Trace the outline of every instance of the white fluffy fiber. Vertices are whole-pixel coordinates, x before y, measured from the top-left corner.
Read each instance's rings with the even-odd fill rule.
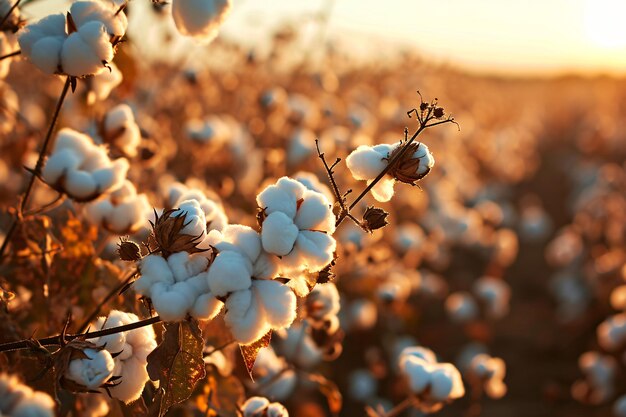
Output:
[[[182,202],[188,200],[196,200],[204,213],[207,231],[214,230],[221,231],[228,223],[228,219],[220,200],[208,198],[200,189],[188,187],[181,183],[177,182],[170,185],[168,192],[168,202],[170,207],[179,207]]]
[[[332,235],[335,230],[335,217],[332,211],[332,205],[324,195],[306,188],[301,182],[283,176],[277,183],[266,188],[257,196],[257,203],[260,208],[264,209],[266,217],[263,222],[261,235],[263,247],[266,251],[280,257],[280,265],[283,270],[292,271],[305,269],[311,272],[316,272],[321,270],[333,260],[333,255],[336,248],[336,242]]]
[[[474,283],[473,290],[476,295],[484,304],[487,314],[492,318],[498,319],[503,317],[509,312],[509,305],[511,294],[510,286],[502,279],[486,276],[480,278]]]
[[[113,370],[113,376],[120,376],[119,384],[109,389],[111,396],[127,403],[134,401],[141,395],[145,384],[149,379],[147,371],[147,357],[156,347],[155,334],[152,326],[146,326],[136,329],[88,340],[95,344],[103,347],[112,354],[118,354],[114,359],[115,366]],[[94,331],[136,323],[139,319],[136,315],[116,310],[112,310],[107,317],[99,317],[93,326]]]
[[[621,313],[609,317],[600,324],[597,329],[597,336],[599,345],[604,349],[608,351],[615,351],[626,346],[626,313]]]
[[[292,394],[296,387],[297,381],[297,375],[293,369],[288,369],[289,366],[285,358],[277,356],[273,348],[271,346],[264,349],[260,350],[254,365],[254,374],[256,382],[252,385],[258,394],[270,398],[281,401],[289,398]]]
[[[369,184],[388,166],[388,159],[393,151],[401,144],[397,143],[395,144],[381,144],[373,146],[362,145],[348,155],[346,159],[346,163],[353,177],[357,180],[365,180]],[[384,176],[372,189],[372,194],[376,200],[383,202],[389,201],[394,196],[394,189],[395,179],[389,176]],[[434,166],[435,161],[433,155],[425,144],[420,143],[412,157],[420,160],[417,170],[415,174],[420,175],[425,173]]]
[[[81,201],[91,200],[106,192],[110,192],[123,185],[130,163],[124,158],[120,158],[114,161],[109,160],[106,147],[95,145],[91,137],[68,128],[65,128],[58,132],[54,148],[43,169],[42,176],[45,182],[68,194],[72,198]]]
[[[431,401],[437,403],[456,399],[462,397],[465,393],[464,387],[461,376],[456,367],[449,363],[441,363],[437,362],[433,352],[425,349],[406,348],[399,357],[399,363],[401,371],[407,377],[410,389],[415,395],[424,396],[427,401]]]
[[[126,180],[120,188],[98,200],[90,203],[85,206],[85,213],[88,220],[95,224],[103,227],[113,233],[120,235],[130,234],[134,233],[147,223],[147,219],[151,209],[146,194],[137,194],[135,187],[130,181]]]
[[[55,414],[55,401],[47,394],[43,392],[33,390],[29,387],[21,383],[16,376],[4,373],[0,373],[0,415],[10,417],[53,417]]]
[[[110,70],[100,72],[100,73],[89,78],[89,90],[88,92],[87,101],[92,104],[97,101],[102,101],[109,97],[111,91],[121,84],[123,77],[122,73],[114,63],[109,63]]]
[[[319,180],[319,178],[314,174],[310,172],[303,171],[299,171],[292,177],[297,181],[301,182],[307,189],[323,194],[327,198],[329,202],[333,202],[335,197],[328,186]]]
[[[445,308],[448,315],[454,322],[463,323],[476,319],[479,315],[479,309],[475,300],[471,294],[466,292],[461,291],[450,294],[445,301]]]
[[[150,255],[142,259],[140,265],[141,277],[135,282],[134,287],[137,293],[150,298],[157,313],[166,321],[177,321],[182,320],[189,314],[198,319],[211,319],[220,311],[222,303],[216,299],[209,289],[207,268],[209,260],[201,253],[192,255],[186,252],[179,252],[171,255],[166,259],[157,255]]]
[[[18,35],[18,41],[23,55],[42,71],[49,74],[60,73],[78,77],[102,73],[106,68],[106,64],[113,59],[114,51],[111,42],[112,38],[123,36],[126,30],[127,22],[124,13],[115,14],[116,8],[113,2],[107,1],[79,1],[71,5],[70,11],[77,30],[69,35],[66,31],[66,17],[62,14],[56,14],[48,16],[39,21],[29,25]]]
[[[117,147],[123,151],[126,156],[134,158],[137,154],[137,148],[141,141],[141,131],[135,120],[134,114],[131,108],[126,104],[119,104],[108,112],[105,116],[103,125],[105,138],[110,138]]]
[[[106,350],[84,349],[83,352],[88,358],[73,359],[70,363],[65,375],[65,377],[77,383],[90,390],[96,390],[112,376],[115,365],[110,352]]]
[[[506,363],[500,358],[496,358],[484,353],[477,355],[471,360],[468,371],[473,377],[481,381],[488,396],[495,399],[503,398],[507,391],[507,387],[504,383],[504,379],[506,372]]]
[[[323,357],[323,353],[317,345],[311,336],[308,329],[310,329],[306,321],[292,325],[289,329],[278,332],[278,352],[286,358],[291,363],[305,369],[309,369],[313,368],[321,362]]]
[[[336,316],[340,309],[340,296],[336,286],[334,283],[317,284],[306,298],[307,312],[308,316],[316,320],[323,320],[331,316]]]
[[[182,35],[191,36],[204,42],[211,42],[217,35],[220,27],[229,13],[232,6],[232,0],[172,0],[172,14],[177,28]]]
[[[271,403],[267,398],[255,396],[250,398],[242,405],[241,409],[244,417],[288,417],[289,415],[287,410],[282,404],[275,402]]]

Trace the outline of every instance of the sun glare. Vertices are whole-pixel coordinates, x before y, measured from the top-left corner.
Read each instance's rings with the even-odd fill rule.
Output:
[[[585,14],[585,27],[586,33],[590,41],[596,45],[603,48],[618,48],[626,46],[626,1],[622,0],[587,0]]]

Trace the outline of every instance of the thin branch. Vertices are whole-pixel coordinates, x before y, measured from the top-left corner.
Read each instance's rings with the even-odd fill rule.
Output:
[[[20,55],[21,54],[21,50],[18,50],[13,52],[0,56],[0,61],[5,59]]]
[[[61,334],[41,339],[28,339],[0,344],[0,352],[12,351],[28,349],[32,347],[34,343],[43,346],[60,346],[65,342],[80,338],[90,339],[128,331],[155,324],[162,321],[158,315],[147,319],[121,326],[109,328],[93,332],[80,333],[72,335],[65,335]]]
[[[35,168],[33,171],[26,190],[23,196],[14,220],[7,233],[0,249],[0,263],[3,261],[4,255],[9,243],[19,224],[23,218],[23,214],[34,185],[36,178],[40,175],[55,125],[58,119],[61,108],[69,90],[71,83],[71,77],[67,76],[63,89],[59,98],[51,121],[46,135],[43,142]]]
[[[13,12],[18,6],[20,4],[21,0],[17,0],[15,4],[11,7],[7,13],[0,22],[0,26],[1,28],[4,24],[9,18]]]

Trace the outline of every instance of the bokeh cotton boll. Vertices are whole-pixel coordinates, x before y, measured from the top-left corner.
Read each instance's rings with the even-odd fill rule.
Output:
[[[133,184],[127,180],[120,188],[104,197],[85,206],[85,212],[88,219],[95,224],[99,225],[115,234],[121,235],[132,234],[148,224],[148,219],[151,209],[146,194],[138,194]]]
[[[0,412],[4,415],[14,417],[29,417],[33,416],[44,417],[53,417],[55,414],[55,401],[47,394],[40,391],[34,391],[28,386],[23,384],[16,376],[4,373],[0,373]]]
[[[196,39],[203,42],[210,42],[217,36],[220,27],[228,15],[232,6],[232,0],[172,0],[172,15],[177,28],[182,35],[194,37]]]

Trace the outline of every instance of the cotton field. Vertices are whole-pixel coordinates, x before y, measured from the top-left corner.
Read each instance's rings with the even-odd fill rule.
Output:
[[[13,417],[126,416],[315,417],[319,416],[626,417],[626,90],[620,77],[502,77],[465,70],[398,48],[390,59],[355,59],[348,44],[324,40],[333,9],[322,7],[306,30],[291,20],[277,24],[268,39],[243,43],[221,34],[237,12],[237,0],[83,0],[59,3],[47,0],[0,0],[0,415]]]

